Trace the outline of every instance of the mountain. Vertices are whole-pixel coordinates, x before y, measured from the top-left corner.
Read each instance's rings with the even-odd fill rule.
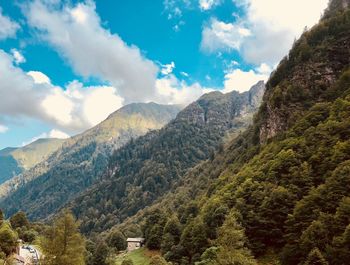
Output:
[[[95,231],[103,231],[122,221],[153,202],[161,195],[169,190],[174,185],[179,182],[186,171],[212,156],[216,149],[220,147],[225,139],[229,139],[237,135],[251,123],[254,112],[258,109],[265,87],[263,82],[260,82],[249,91],[241,94],[235,91],[225,94],[218,92],[211,92],[203,96],[180,112],[174,120],[158,131],[151,132],[129,143],[114,153],[110,160],[108,170],[96,184],[73,201],[69,205],[82,222],[81,228],[86,234]],[[26,207],[27,211],[31,214],[30,208]]]
[[[105,120],[96,126],[81,134],[70,138],[65,141],[63,146],[46,159],[34,167],[24,172],[20,175],[6,182],[0,186],[0,194],[2,198],[1,207],[7,211],[7,214],[11,214],[20,209],[25,210],[29,213],[31,217],[46,217],[93,183],[105,169],[108,163],[108,158],[113,151],[121,147],[131,139],[145,134],[154,129],[159,129],[175,117],[179,110],[179,106],[163,105],[152,103],[145,104],[143,103],[137,104],[128,104],[112,114]]]
[[[185,173],[182,182],[160,198],[151,206],[142,210],[116,227],[129,236],[144,234],[148,248],[160,250],[166,259],[176,264],[210,264],[210,258],[217,260],[230,258],[233,264],[317,264],[346,265],[350,254],[350,62],[350,0],[333,0],[319,24],[304,33],[281,62],[267,83],[262,104],[251,126],[211,158]],[[311,262],[316,252],[320,261]]]
[[[59,139],[39,139],[34,142],[23,147],[19,148],[6,148],[0,151],[0,184],[1,184],[24,171],[29,169],[46,159],[50,155],[62,146],[65,140]]]

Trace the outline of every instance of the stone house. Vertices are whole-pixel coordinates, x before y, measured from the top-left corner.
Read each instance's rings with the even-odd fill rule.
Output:
[[[133,251],[133,250],[141,248],[144,244],[145,240],[144,238],[127,238],[127,250],[129,251]]]

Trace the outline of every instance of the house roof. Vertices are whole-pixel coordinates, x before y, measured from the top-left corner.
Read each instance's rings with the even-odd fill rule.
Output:
[[[146,239],[143,238],[127,238],[127,242],[142,242]]]

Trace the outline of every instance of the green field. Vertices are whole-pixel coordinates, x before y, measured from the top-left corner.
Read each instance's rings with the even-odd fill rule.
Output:
[[[153,256],[159,253],[152,252],[144,248],[140,248],[142,249],[135,250],[129,253],[121,254],[118,256],[117,257],[115,265],[121,265],[122,261],[127,258],[129,258],[133,261],[134,265],[148,265],[152,256]]]

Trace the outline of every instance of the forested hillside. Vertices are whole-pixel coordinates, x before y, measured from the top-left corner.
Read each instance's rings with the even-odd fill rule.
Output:
[[[160,249],[166,259],[176,264],[257,264],[257,260],[271,264],[320,264],[343,265],[348,264],[350,240],[350,106],[350,18],[349,1],[333,1],[319,24],[304,33],[275,71],[268,82],[264,100],[252,126],[211,158],[188,172],[179,186],[152,206],[141,211],[117,227],[128,235],[143,233],[147,240],[146,244],[150,249]]]
[[[0,151],[0,184],[1,184],[24,171],[29,169],[33,167],[37,164],[48,158],[49,156],[63,145],[64,141],[63,139],[39,139],[34,142],[22,147],[18,148],[6,148]]]
[[[0,189],[3,199],[0,205],[9,216],[19,210],[25,210],[29,217],[34,219],[45,218],[56,211],[63,205],[82,191],[91,185],[105,170],[108,164],[109,157],[114,150],[121,147],[131,139],[147,133],[151,130],[160,128],[176,116],[179,110],[179,106],[165,105],[159,105],[154,103],[142,104],[144,103],[127,105],[109,116],[106,120],[89,130],[81,134],[66,140],[62,148],[55,152],[46,160],[15,178],[1,185]]]
[[[263,82],[260,82],[249,91],[241,94],[235,91],[225,94],[218,92],[213,92],[205,95],[195,102],[191,104],[178,114],[176,119],[171,122],[161,130],[149,133],[144,136],[132,141],[114,153],[110,161],[107,174],[94,186],[74,201],[70,206],[82,222],[82,231],[86,233],[103,231],[122,221],[150,204],[179,181],[185,172],[200,162],[213,156],[218,147],[222,145],[225,135],[229,138],[246,128],[251,122],[253,114],[260,104],[265,87]]]

